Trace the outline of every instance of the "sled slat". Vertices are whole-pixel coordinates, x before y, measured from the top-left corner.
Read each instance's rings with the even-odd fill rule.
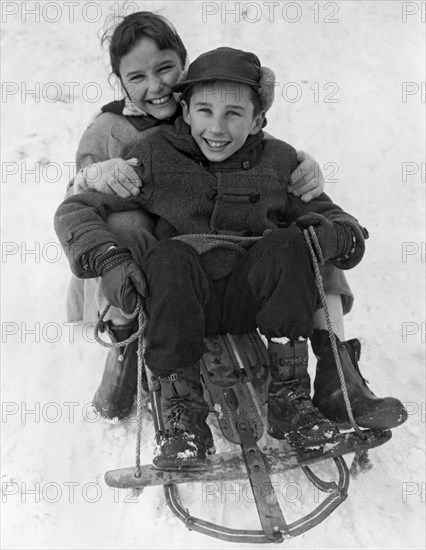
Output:
[[[169,484],[222,481],[241,479],[247,479],[247,472],[241,452],[237,451],[218,454],[208,458],[206,465],[199,469],[172,471],[157,470],[150,464],[141,467],[141,477],[135,478],[135,468],[128,468],[109,471],[105,475],[105,481],[110,486],[120,488],[141,488]],[[391,437],[391,431],[365,430],[367,440],[362,440],[354,433],[341,434],[335,443],[328,443],[322,448],[304,451],[303,453],[292,450],[272,448],[263,449],[263,454],[269,475],[277,474],[282,472],[361,450],[377,447],[387,442]]]
[[[257,441],[263,434],[263,423],[249,389],[243,378],[239,364],[231,343],[226,336],[216,335],[205,339],[205,344],[208,351],[204,354],[200,365],[204,383],[207,389],[217,417],[218,422],[224,436],[233,443],[240,444],[240,436],[235,423],[235,416],[238,412],[243,415]]]
[[[267,402],[268,396],[268,389],[271,376],[269,368],[269,360],[267,350],[260,337],[257,332],[241,335],[235,335],[227,334],[227,338],[230,343],[235,354],[239,354],[244,369],[256,395],[258,403],[261,406]]]

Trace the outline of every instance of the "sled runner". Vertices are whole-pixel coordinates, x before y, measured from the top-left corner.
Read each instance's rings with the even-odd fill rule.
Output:
[[[224,437],[238,446],[235,451],[222,453],[208,457],[206,465],[199,468],[184,469],[173,471],[157,470],[152,464],[141,466],[139,473],[133,468],[108,471],[105,476],[107,485],[119,488],[143,488],[163,484],[167,502],[171,510],[188,528],[226,541],[259,543],[280,542],[285,538],[296,536],[319,524],[346,499],[349,482],[349,472],[342,455],[360,452],[386,443],[391,437],[391,431],[364,430],[365,440],[353,432],[342,434],[335,440],[305,451],[297,451],[285,443],[278,442],[278,448],[268,447],[260,449],[257,443],[265,431],[259,407],[266,403],[269,380],[268,358],[265,346],[257,333],[238,336],[233,335],[217,336],[206,339],[207,351],[201,362],[202,379],[210,402]],[[249,480],[260,520],[262,530],[233,529],[214,524],[191,515],[181,503],[178,486],[182,483],[220,482],[233,480]],[[327,496],[314,510],[300,520],[288,524],[275,496],[271,475],[279,474],[295,468],[302,468],[308,479],[316,488]],[[335,482],[323,481],[316,476],[308,466],[327,459],[333,459],[339,479]],[[162,427],[159,392],[159,384],[150,375],[151,381],[151,397],[156,431],[161,431]]]

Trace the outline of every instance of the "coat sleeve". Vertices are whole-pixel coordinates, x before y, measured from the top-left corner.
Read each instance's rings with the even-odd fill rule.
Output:
[[[92,278],[97,276],[83,260],[85,255],[99,247],[108,244],[118,244],[115,236],[109,229],[106,222],[110,213],[134,210],[141,207],[137,198],[125,199],[113,195],[109,195],[95,191],[85,191],[85,192],[74,195],[65,200],[57,209],[54,219],[54,227],[60,243],[69,261],[73,274],[80,278]]]
[[[356,240],[356,248],[354,253],[347,261],[330,260],[334,265],[340,269],[345,270],[353,268],[362,260],[365,250],[365,241],[368,237],[368,231],[360,224],[356,218],[346,212],[336,204],[323,192],[320,196],[312,200],[308,203],[304,203],[301,199],[290,194],[287,194],[288,200],[288,205],[286,211],[286,221],[293,222],[302,216],[314,212],[323,215],[331,221],[338,222],[348,225],[354,233]]]
[[[57,209],[54,220],[54,227],[60,243],[69,261],[72,272],[79,278],[92,278],[98,276],[90,268],[84,260],[83,256],[101,246],[108,244],[117,244],[116,237],[110,231],[107,225],[107,219],[109,214],[143,208],[149,211],[149,202],[154,189],[154,182],[151,169],[151,149],[149,143],[144,140],[140,144],[136,151],[140,160],[137,171],[143,182],[140,193],[137,197],[124,198],[91,190],[68,197]]]
[[[97,162],[102,162],[114,158],[125,158],[130,148],[129,143],[122,143],[121,146],[118,140],[113,138],[113,129],[118,126],[121,130],[120,134],[124,133],[122,127],[130,123],[120,120],[121,115],[101,112],[91,121],[81,137],[76,154],[76,166],[77,176],[81,169],[90,164]],[[65,198],[70,197],[74,191],[73,189],[75,177],[68,184]],[[134,134],[130,133],[128,139]]]

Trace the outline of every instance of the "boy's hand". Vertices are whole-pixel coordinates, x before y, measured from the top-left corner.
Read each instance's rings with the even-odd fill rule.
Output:
[[[322,215],[314,213],[310,213],[299,218],[296,222],[297,225],[303,229],[313,226],[315,230],[323,256],[325,261],[332,259],[336,256],[337,248],[337,234],[333,223]]]
[[[303,216],[296,220],[296,224],[303,229],[313,226],[317,236],[324,260],[324,261],[343,258],[354,252],[356,240],[354,241],[355,237],[349,226],[340,222],[332,222],[322,215],[315,213],[311,213]]]
[[[297,157],[299,161],[299,165],[292,174],[290,180],[289,192],[296,196],[300,196],[303,202],[308,202],[322,193],[324,189],[324,178],[318,163],[308,154],[302,151],[297,151]]]
[[[124,313],[131,314],[137,305],[137,300],[138,296],[145,297],[147,294],[147,285],[145,277],[139,266],[133,259],[129,250],[124,248],[117,247],[113,247],[96,257],[96,271],[102,278],[102,288],[105,296],[109,303],[120,308]]]
[[[87,188],[96,190],[103,193],[112,194],[125,198],[138,195],[142,184],[138,176],[132,167],[138,165],[138,159],[134,158],[127,160],[128,161],[118,158],[114,158],[106,161],[90,164],[83,168],[83,169],[75,181],[75,193],[81,192]]]

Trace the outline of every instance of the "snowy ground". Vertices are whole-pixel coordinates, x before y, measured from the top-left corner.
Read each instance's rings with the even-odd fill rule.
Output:
[[[323,524],[303,536],[286,542],[287,548],[424,548],[425,471],[424,298],[425,235],[424,93],[420,92],[424,74],[424,2],[279,2],[225,2],[217,2],[130,2],[129,8],[157,9],[173,21],[194,59],[200,53],[223,44],[253,51],[278,74],[277,100],[268,117],[268,131],[317,157],[324,169],[327,190],[335,201],[357,216],[371,233],[364,262],[348,275],[356,297],[355,307],[346,320],[346,337],[359,337],[363,344],[362,369],[377,394],[398,396],[410,410],[409,422],[395,431],[390,444],[371,452],[375,469],[352,481],[348,500]],[[102,482],[105,470],[134,464],[135,423],[109,424],[93,416],[88,405],[102,373],[105,352],[82,327],[65,325],[64,300],[69,273],[65,257],[60,254],[53,228],[53,213],[63,196],[77,144],[87,122],[95,110],[115,97],[108,84],[105,54],[100,49],[97,35],[105,16],[117,10],[118,2],[2,2],[2,282],[2,547],[11,549],[156,548],[203,548],[238,547],[188,532],[166,507],[161,489],[148,489],[137,499],[111,490]],[[219,491],[207,500],[200,486],[184,488],[186,503],[196,515],[227,523],[254,526],[257,515],[248,500],[246,487],[240,483],[234,496]],[[298,473],[280,481],[289,519],[304,511],[313,493]],[[143,462],[150,462],[153,445],[152,423],[145,413]]]

